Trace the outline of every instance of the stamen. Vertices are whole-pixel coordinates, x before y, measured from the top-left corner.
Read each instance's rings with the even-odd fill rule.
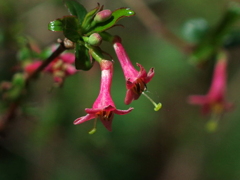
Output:
[[[155,106],[154,110],[157,111],[161,109],[162,105],[163,104],[159,103],[158,104],[153,101],[148,95],[143,92],[141,93],[151,101],[149,102],[153,102],[151,103]]]
[[[97,117],[94,119],[94,124],[93,129],[92,129],[87,133],[91,134],[94,134],[95,133],[97,129],[96,130]]]
[[[137,79],[135,82],[134,87],[132,89],[135,94],[140,95],[141,93],[147,89],[146,85],[142,79]]]
[[[221,115],[220,113],[212,113],[212,117],[211,118],[206,124],[206,130],[211,133],[215,132],[217,130],[219,119],[220,121]]]

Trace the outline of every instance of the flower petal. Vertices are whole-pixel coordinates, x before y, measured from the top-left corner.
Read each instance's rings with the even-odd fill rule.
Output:
[[[119,115],[124,115],[129,113],[135,108],[130,107],[132,108],[130,108],[127,110],[121,110],[117,109],[113,111],[115,113]]]
[[[60,56],[60,58],[64,61],[62,62],[73,64],[75,61],[75,55],[72,53],[66,53]]]
[[[127,89],[131,89],[134,85],[135,84],[131,82],[129,78],[126,82],[126,85]]]
[[[129,104],[135,99],[133,98],[137,95],[130,89],[128,89],[126,93],[125,99],[124,102],[127,106]]]
[[[154,68],[151,68],[148,73],[146,79],[145,77],[145,81],[143,81],[147,84],[150,80],[151,82],[151,80],[153,77],[155,73],[154,70]]]
[[[65,70],[67,74],[68,75],[72,75],[76,73],[77,72],[76,68],[72,65],[67,65],[66,69]]]
[[[95,118],[95,114],[87,114],[87,115],[76,119],[73,123],[74,123],[74,125],[80,124],[84,122]]]
[[[140,70],[137,78],[145,78],[147,75],[145,68],[140,64],[138,63],[135,64],[140,68]]]
[[[207,96],[201,95],[192,95],[188,97],[188,102],[191,104],[203,105],[207,103],[208,103],[208,101]]]

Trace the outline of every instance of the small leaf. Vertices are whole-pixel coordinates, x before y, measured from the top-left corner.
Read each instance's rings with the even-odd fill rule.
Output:
[[[135,12],[131,10],[128,8],[121,8],[116,10],[112,13],[112,17],[108,20],[102,23],[98,23],[97,25],[90,29],[90,31],[85,34],[88,35],[89,35],[95,32],[101,32],[106,30],[110,28],[115,25],[117,21],[124,17],[129,17],[135,15]]]
[[[75,63],[76,69],[81,70],[87,71],[91,69],[93,65],[92,59],[90,57],[88,50],[85,46],[80,44],[81,43],[76,43],[75,54]]]
[[[51,21],[48,25],[48,29],[51,31],[63,31],[63,27],[62,20],[60,19],[56,19],[58,20]]]
[[[74,42],[77,42],[81,37],[81,28],[80,24],[78,20],[75,16],[66,16],[62,19],[63,31],[64,35],[70,40]]]
[[[85,16],[86,16],[87,12],[87,11],[84,6],[77,2],[78,1],[70,0],[65,0],[65,4],[68,9],[70,14],[76,16],[78,19],[80,23],[82,23]]]
[[[86,15],[82,23],[82,28],[85,30],[87,30],[89,26],[90,25],[92,20],[97,12],[101,9],[100,6],[100,4],[98,4],[98,6],[86,14]]]

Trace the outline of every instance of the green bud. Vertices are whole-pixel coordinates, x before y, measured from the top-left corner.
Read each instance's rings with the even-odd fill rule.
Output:
[[[88,43],[91,45],[95,46],[99,46],[100,45],[102,41],[102,37],[97,33],[94,33],[90,35],[88,39]]]

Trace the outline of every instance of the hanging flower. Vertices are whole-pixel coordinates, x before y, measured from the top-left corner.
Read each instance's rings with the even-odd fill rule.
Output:
[[[188,101],[191,104],[201,105],[203,114],[207,114],[211,112],[213,117],[213,118],[210,124],[214,126],[215,126],[216,123],[211,123],[214,121],[216,122],[220,117],[224,111],[227,111],[231,109],[232,105],[233,104],[229,103],[225,100],[226,84],[226,80],[227,76],[226,72],[227,66],[227,61],[226,57],[222,54],[216,64],[215,67],[213,76],[211,86],[207,94],[208,95],[195,95],[189,96]]]
[[[99,118],[107,130],[111,131],[113,127],[111,127],[114,114],[123,115],[128,113],[132,111],[133,109],[134,108],[130,108],[127,110],[117,110],[115,106],[110,93],[112,79],[113,73],[113,65],[111,61],[106,60],[102,60],[100,63],[101,69],[101,83],[99,95],[94,103],[92,108],[86,108],[85,110],[88,114],[85,116],[78,118],[74,121],[75,126],[76,125],[95,118],[96,119]],[[95,132],[96,130],[96,120],[95,120],[95,124],[93,130],[89,132],[90,134]]]
[[[154,68],[151,68],[148,73],[146,71],[142,65],[138,63],[136,63],[137,65],[140,69],[140,71],[137,71],[132,64],[121,42],[121,38],[117,36],[116,36],[113,41],[113,46],[120,63],[126,80],[126,85],[127,91],[125,99],[125,104],[130,104],[133,100],[137,100],[140,96],[142,94],[147,95],[143,92],[147,90],[147,88],[146,84],[151,81],[154,75]],[[151,98],[147,96],[148,99],[154,104],[155,108],[156,111],[160,109],[161,107],[161,103],[157,104],[150,99]]]
[[[229,110],[231,106],[231,104],[226,102],[225,98],[226,84],[226,74],[227,60],[223,58],[223,59],[218,60],[217,64],[216,64],[214,72],[211,86],[207,95],[195,95],[189,96],[189,103],[192,104],[202,105],[202,111],[204,114],[208,114],[210,112],[217,112],[219,113],[224,111],[225,110]]]

